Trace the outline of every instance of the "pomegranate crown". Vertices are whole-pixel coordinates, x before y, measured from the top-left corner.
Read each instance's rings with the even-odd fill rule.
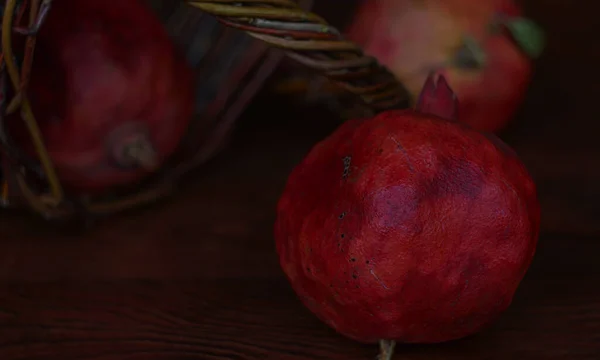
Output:
[[[432,72],[428,76],[419,96],[416,106],[416,110],[420,112],[437,116],[445,119],[454,121],[458,119],[458,100],[455,94],[449,85],[446,79],[443,75]]]

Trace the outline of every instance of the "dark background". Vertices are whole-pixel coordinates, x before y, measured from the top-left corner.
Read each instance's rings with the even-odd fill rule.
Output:
[[[274,250],[272,231],[275,204],[290,170],[314,143],[335,129],[337,118],[324,109],[287,104],[263,91],[241,119],[231,147],[191,177],[171,199],[156,206],[115,217],[85,233],[60,231],[29,216],[2,213],[0,221],[0,359],[324,359],[373,359],[377,347],[360,345],[341,337],[314,318],[295,297],[281,273]],[[527,99],[512,126],[500,135],[516,149],[537,181],[542,211],[542,229],[538,253],[509,311],[489,330],[468,339],[436,346],[399,346],[397,359],[600,359],[600,139],[600,91],[599,2],[590,0],[526,0],[525,11],[547,29],[548,47],[539,62]],[[319,0],[315,11],[340,26],[348,19],[350,1]]]

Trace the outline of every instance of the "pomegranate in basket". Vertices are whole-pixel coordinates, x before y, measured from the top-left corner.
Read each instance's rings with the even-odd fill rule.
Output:
[[[505,127],[523,100],[532,72],[532,58],[538,56],[543,46],[543,34],[536,24],[522,16],[520,8],[511,0],[365,0],[358,9],[347,32],[347,36],[364,47],[365,52],[375,57],[389,68],[405,84],[415,100],[429,72],[438,71],[445,75],[460,101],[459,120],[479,130],[498,131]]]
[[[48,16],[38,34],[28,94],[50,156],[65,187],[73,192],[98,193],[111,187],[129,184],[140,180],[158,168],[177,147],[188,126],[193,110],[193,74],[182,56],[178,54],[162,24],[146,4],[138,0],[117,1],[95,0],[54,0]],[[19,119],[11,119],[10,132],[31,155],[35,155],[29,136]]]
[[[443,119],[456,116],[456,99],[442,76],[436,86],[433,77],[429,77],[417,105],[417,110],[389,111],[370,119],[348,121],[330,136],[315,146],[291,174],[278,204],[275,237],[281,265],[293,288],[305,305],[322,320],[343,335],[361,342],[435,343],[461,338],[479,331],[495,320],[509,305],[534,256],[540,226],[540,211],[534,182],[514,152],[495,135],[478,132],[463,124]],[[389,352],[381,357],[389,359]]]

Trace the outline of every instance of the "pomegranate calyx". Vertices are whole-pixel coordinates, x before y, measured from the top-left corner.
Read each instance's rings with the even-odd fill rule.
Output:
[[[419,112],[433,115],[452,121],[458,121],[458,99],[445,78],[442,74],[437,75],[436,72],[430,72],[419,96],[415,109]]]
[[[160,165],[158,153],[154,146],[147,128],[142,124],[133,122],[122,125],[113,131],[109,139],[108,145],[109,151],[117,166],[126,170],[141,168],[148,171],[153,171]]]
[[[159,164],[157,153],[150,141],[146,136],[142,136],[128,143],[123,145],[121,154],[119,156],[121,161],[120,165],[127,165],[141,168],[148,171],[152,171],[158,168]]]

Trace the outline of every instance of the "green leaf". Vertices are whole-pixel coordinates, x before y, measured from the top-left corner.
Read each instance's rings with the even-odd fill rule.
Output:
[[[521,49],[523,51],[531,58],[536,58],[540,56],[545,46],[545,35],[543,29],[533,21],[529,19],[521,17],[516,17],[505,20],[503,23],[513,38]]]

